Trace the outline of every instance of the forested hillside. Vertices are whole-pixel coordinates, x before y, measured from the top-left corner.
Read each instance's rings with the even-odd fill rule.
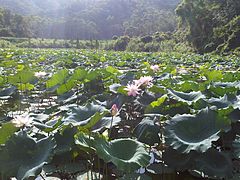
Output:
[[[0,20],[0,36],[5,37],[33,37],[53,39],[84,40],[102,40],[117,39],[119,40],[103,48],[108,49],[120,50],[143,51],[157,51],[165,49],[174,50],[179,49],[178,47],[184,51],[186,48],[200,53],[216,51],[217,52],[228,52],[238,48],[240,45],[240,0],[134,0],[48,0],[44,1],[38,0],[0,0],[0,6],[8,10],[1,10]],[[149,38],[144,37],[149,35]]]
[[[176,10],[177,15],[180,17],[179,22],[179,27],[178,34],[177,38],[181,38],[190,42],[193,47],[199,52],[210,52],[214,50],[221,51],[228,51],[236,48],[240,46],[240,0],[183,0]]]
[[[21,14],[30,16],[29,20],[31,23],[33,33],[38,37],[49,38],[83,39],[110,39],[115,35],[119,36],[122,35],[136,36],[143,35],[152,34],[157,31],[161,31],[165,32],[170,31],[174,31],[176,26],[176,21],[174,13],[174,10],[177,6],[179,0],[173,0],[166,2],[163,0],[151,0],[147,1],[141,0],[75,0],[68,1],[64,0],[47,1],[33,0],[29,1],[11,0],[0,0],[0,4],[4,7]]]
[[[11,36],[16,37],[27,37],[32,35],[31,32],[30,28],[29,23],[23,16],[16,14],[11,13],[11,11],[3,9],[0,8],[0,36],[11,37]]]

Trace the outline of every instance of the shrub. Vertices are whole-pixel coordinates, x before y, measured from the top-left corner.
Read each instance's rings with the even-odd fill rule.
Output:
[[[122,36],[118,38],[115,42],[114,46],[114,50],[119,51],[125,51],[128,44],[130,40],[131,39],[127,36]]]

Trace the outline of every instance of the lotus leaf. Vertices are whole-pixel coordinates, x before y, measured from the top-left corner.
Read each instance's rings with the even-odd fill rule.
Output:
[[[207,108],[202,110],[198,114],[194,115],[187,114],[174,116],[171,120],[167,121],[167,124],[165,128],[165,134],[166,144],[183,153],[188,153],[193,150],[200,152],[204,152],[211,147],[213,141],[219,140],[219,133],[222,130],[227,130],[230,128],[230,124],[227,123],[223,117],[219,117],[217,112]]]
[[[138,124],[134,130],[133,134],[137,137],[138,141],[139,141],[143,143],[147,144],[151,146],[155,144],[160,142],[159,132],[160,134],[160,127],[158,125],[154,124],[154,121],[149,118],[145,118]]]
[[[92,104],[94,103],[90,103],[83,106],[77,106],[69,107],[68,113],[67,114],[65,118],[63,118],[63,122],[67,125],[68,124],[72,124],[75,126],[81,126],[84,128],[89,129],[93,127],[100,119],[104,117],[108,112],[103,106]]]
[[[111,142],[107,142],[107,141],[100,138],[97,138],[95,146],[98,156],[107,162],[111,162],[116,165],[117,168],[124,171],[128,172],[132,172],[136,170],[141,167],[146,167],[149,163],[150,157],[146,151],[144,145],[141,143],[135,140],[129,139],[120,139],[112,140]]]
[[[224,178],[231,177],[233,169],[231,158],[226,155],[212,148],[210,149],[195,159],[196,163],[196,169],[211,177],[220,178]]]
[[[192,151],[191,151],[187,154],[181,153],[176,150],[175,150],[170,147],[166,149],[167,150],[163,152],[163,160],[168,166],[177,170],[179,170],[183,171],[188,169],[192,169],[195,163],[194,160],[196,157],[196,152]]]
[[[205,98],[205,97],[200,91],[196,92],[192,92],[188,93],[180,92],[172,90],[169,89],[168,92],[170,96],[171,97],[178,101],[188,103],[186,104],[190,105],[199,100]]]
[[[32,138],[27,135],[23,132],[21,132],[16,135],[12,136],[7,142],[5,146],[0,149],[0,172],[2,172],[4,176],[9,177],[17,177],[17,179],[27,179],[32,176],[34,177],[41,173],[43,165],[47,163],[52,155],[53,150],[55,146],[55,143],[52,137],[45,138],[38,141],[36,141]]]

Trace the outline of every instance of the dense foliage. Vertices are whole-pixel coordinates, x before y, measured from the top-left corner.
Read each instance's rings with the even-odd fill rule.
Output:
[[[22,16],[20,15],[11,13],[9,10],[1,9],[0,7],[0,37],[27,37],[31,36],[31,32],[29,24],[26,19]]]
[[[62,179],[98,179],[102,178],[127,179],[148,179],[157,178],[188,179],[209,178],[215,179],[230,178],[239,179],[240,125],[240,84],[239,57],[233,55],[228,56],[168,53],[135,53],[96,51],[62,50],[0,49],[0,170],[1,178],[17,177],[17,179],[26,179],[39,176],[46,177],[52,176]]]
[[[195,49],[199,52],[210,52],[216,50],[220,52],[226,52],[235,49],[240,46],[240,1],[238,0],[183,0],[176,10],[177,15],[180,17],[179,22],[179,36],[186,40],[190,42]]]
[[[146,1],[142,0],[123,0],[119,1],[113,0],[86,0],[74,1],[64,0],[50,1],[30,0],[32,1],[24,0],[0,0],[0,6],[10,9],[15,12],[29,16],[29,21],[32,27],[32,30],[35,34],[35,36],[43,38],[78,39],[110,39],[115,35],[119,36],[125,34],[130,36],[134,36],[151,34],[157,31],[172,31],[175,29],[176,25],[174,10],[180,0],[163,1],[165,0],[150,0]]]

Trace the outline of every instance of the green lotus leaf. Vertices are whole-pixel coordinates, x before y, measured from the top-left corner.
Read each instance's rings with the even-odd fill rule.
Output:
[[[106,71],[112,74],[113,74],[117,75],[122,74],[119,70],[111,66],[107,66],[109,67],[106,67]]]
[[[72,80],[82,80],[86,77],[87,73],[88,72],[84,69],[82,68],[78,68],[74,70],[74,72],[71,77]]]
[[[160,127],[158,125],[154,124],[153,120],[152,120],[149,118],[145,118],[137,125],[133,132],[134,136],[137,137],[138,141],[142,142],[143,143],[147,144],[151,146],[155,144],[156,143],[160,143],[160,139],[159,135],[160,131]]]
[[[35,74],[30,70],[23,70],[21,71],[20,71],[14,75],[13,76],[9,76],[9,82],[15,85],[19,83],[26,84],[31,82],[35,80],[37,78],[33,75]]]
[[[169,88],[168,93],[170,96],[171,97],[176,100],[178,101],[187,103],[189,105],[194,104],[192,103],[196,102],[201,99],[205,98],[205,97],[200,91],[196,92],[192,92],[188,93],[180,92],[172,90],[170,90]]]
[[[153,93],[149,92],[144,92],[144,93],[137,97],[137,100],[141,105],[146,106],[147,106],[151,103],[157,99],[157,98]]]
[[[232,87],[240,89],[240,81],[237,81],[233,82],[215,82],[212,84],[216,87],[228,88]]]
[[[64,83],[64,81],[65,83],[69,75],[68,70],[64,69],[59,71],[51,77],[46,83],[47,88],[51,88],[57,85],[60,85]]]
[[[8,123],[1,124],[3,125],[0,127],[0,145],[2,144],[6,144],[5,143],[18,129],[19,131],[19,128],[15,127],[13,123],[10,122]]]
[[[21,84],[17,84],[19,85],[17,86],[19,90],[24,91],[28,91],[26,90],[30,91],[33,90],[35,86],[29,83],[23,84],[22,82]]]
[[[89,103],[84,106],[70,106],[65,118],[63,118],[63,121],[65,125],[71,124],[75,126],[80,126],[83,128],[89,129],[93,127],[97,122],[105,116],[108,112],[103,106],[92,104],[94,103]]]
[[[166,101],[167,97],[167,95],[164,95],[162,96],[155,101],[152,101],[145,109],[145,113],[148,113],[153,111],[159,107]]]
[[[229,122],[226,122],[224,118],[219,116],[217,112],[207,108],[202,110],[198,114],[194,115],[187,114],[174,116],[171,120],[167,121],[167,124],[165,128],[165,136],[166,144],[183,153],[187,153],[193,150],[200,152],[204,152],[211,147],[213,141],[219,140],[219,133],[222,130],[229,130],[230,126]]]
[[[194,160],[197,154],[193,151],[191,151],[188,153],[187,154],[181,153],[176,150],[169,147],[164,151],[162,156],[164,162],[171,168],[182,171],[190,169],[192,169],[194,165]]]
[[[96,69],[91,69],[91,71],[90,69],[86,75],[85,79],[89,81],[90,81],[96,80],[100,77],[101,73],[100,71],[102,70]]]
[[[83,133],[84,132],[79,132],[79,133],[75,135],[75,144],[79,146],[80,148],[81,149],[87,152],[88,153],[92,151],[95,151],[95,146],[94,148],[95,143],[95,139],[92,137],[88,135]]]
[[[218,70],[208,71],[209,70],[205,71],[205,75],[209,81],[216,81],[214,82],[221,80],[223,76],[222,71]]]
[[[0,77],[0,86],[2,86],[4,82],[4,79],[1,75]]]
[[[11,86],[11,87],[6,88],[0,91],[0,98],[7,96],[8,97],[12,95],[16,92],[17,88],[15,86]]]
[[[154,85],[148,89],[150,92],[157,94],[165,94],[166,92],[166,88],[164,86],[160,86]]]
[[[222,96],[224,96],[226,94],[233,94],[237,92],[238,88],[230,86],[224,86],[226,87],[218,86],[217,86],[213,84],[214,85],[211,85],[208,87],[210,92],[215,95]]]
[[[109,88],[110,92],[112,92],[116,94],[118,93],[118,90],[121,86],[121,84],[115,84],[117,83],[110,85]]]
[[[194,81],[182,81],[178,83],[177,86],[175,90],[180,91],[186,92],[193,91],[205,90],[204,86],[202,86],[204,85],[200,86],[201,84],[198,83]]]
[[[156,78],[159,80],[167,80],[172,78],[172,74],[168,73],[164,73],[162,74],[158,77]]]
[[[209,104],[215,106],[219,109],[224,108],[228,108],[230,106],[234,106],[232,107],[237,108],[239,106],[240,108],[240,104],[238,99],[237,96],[233,95],[226,95],[226,93],[223,97],[217,98],[210,98],[208,101]]]
[[[87,170],[87,162],[81,161],[79,162],[71,162],[59,164],[55,165],[56,164],[48,164],[43,166],[43,168],[44,172],[48,175],[51,175],[60,171],[63,173],[67,173],[71,174],[72,173],[76,173],[83,172]]]
[[[101,138],[97,138],[96,141],[95,147],[96,149],[97,155],[105,161],[107,162],[111,162],[120,170],[122,170],[126,172],[132,172],[140,168],[141,167],[146,167],[149,163],[150,157],[148,153],[147,153],[143,144],[135,140],[129,139],[117,139],[110,142],[108,142]]]
[[[196,163],[196,170],[203,172],[204,174],[210,176],[208,177],[221,178],[226,178],[231,177],[233,169],[232,160],[226,155],[220,152],[215,149],[212,148],[200,155],[195,159]]]
[[[234,151],[234,155],[238,158],[240,159],[240,137],[238,134],[234,142],[233,143]]]
[[[112,120],[112,117],[104,117],[101,119],[91,128],[93,132],[99,132],[105,130],[106,128],[110,128],[111,124],[111,120],[112,122],[112,127],[118,125],[121,120],[121,118],[117,116],[113,118],[113,122]]]
[[[75,80],[69,80],[65,83],[60,85],[57,89],[57,94],[60,95],[61,95],[70,91],[75,85]]]
[[[76,135],[77,129],[76,127],[67,127],[62,131],[64,132],[57,132],[54,136],[57,145],[54,152],[56,154],[60,154],[71,151],[74,144],[75,139],[74,138],[75,133]]]
[[[17,179],[27,179],[30,177],[34,177],[41,173],[43,165],[47,163],[52,154],[55,144],[54,139],[51,137],[46,138],[36,141],[30,137],[26,134],[21,132],[16,135],[12,136],[7,142],[5,146],[0,149],[0,171],[4,177],[17,177]]]

